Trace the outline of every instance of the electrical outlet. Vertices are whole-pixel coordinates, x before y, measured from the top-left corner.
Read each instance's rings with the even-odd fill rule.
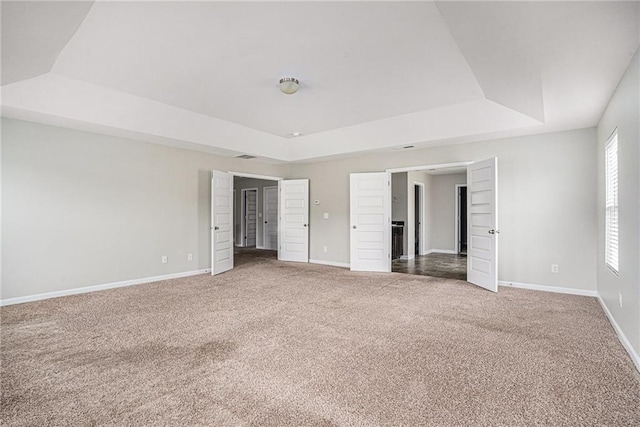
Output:
[[[557,273],[559,272],[559,268],[558,264],[552,264],[551,267],[551,272],[553,273]]]
[[[187,260],[190,261],[194,260],[193,259],[193,254],[191,253],[190,252],[187,256]]]
[[[161,262],[164,264],[168,263],[168,256],[162,256]]]
[[[326,253],[328,252],[328,247],[326,246],[323,247],[323,252]]]
[[[622,295],[620,292],[618,295],[619,299],[618,297],[619,307],[622,308],[623,306],[623,300]]]

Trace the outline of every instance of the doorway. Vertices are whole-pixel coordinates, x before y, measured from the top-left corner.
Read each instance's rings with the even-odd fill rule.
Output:
[[[458,184],[456,187],[456,253],[460,255],[467,255],[467,185]]]

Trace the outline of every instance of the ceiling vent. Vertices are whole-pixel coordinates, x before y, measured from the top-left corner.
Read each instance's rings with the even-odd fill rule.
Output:
[[[243,159],[254,159],[257,157],[250,155],[244,154],[242,155],[236,156],[236,158]]]

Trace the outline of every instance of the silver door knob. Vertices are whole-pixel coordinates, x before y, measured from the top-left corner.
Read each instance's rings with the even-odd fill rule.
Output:
[[[490,234],[500,234],[500,232],[501,231],[492,229],[487,232]]]

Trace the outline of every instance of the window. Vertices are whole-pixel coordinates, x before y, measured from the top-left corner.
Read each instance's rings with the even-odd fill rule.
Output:
[[[606,213],[605,236],[605,264],[617,274],[618,272],[618,238],[619,234],[618,225],[618,158],[618,137],[616,129],[608,141],[605,147],[605,187],[605,205]]]

